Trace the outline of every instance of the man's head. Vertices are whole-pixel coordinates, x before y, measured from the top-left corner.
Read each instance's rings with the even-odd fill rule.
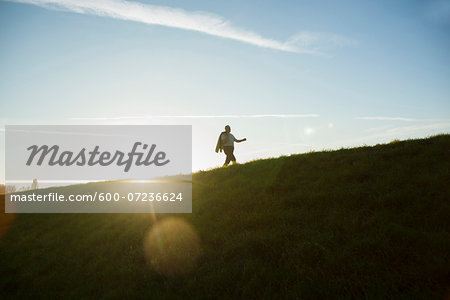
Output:
[[[225,131],[228,133],[232,132],[231,131],[231,127],[228,125],[225,126]]]

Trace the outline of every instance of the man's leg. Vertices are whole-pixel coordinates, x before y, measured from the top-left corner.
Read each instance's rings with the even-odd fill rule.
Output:
[[[226,158],[225,162],[223,166],[227,166],[230,163],[231,159],[232,152],[230,152],[230,151],[232,147],[226,146],[223,147],[223,148],[225,155],[226,153]]]
[[[236,164],[236,159],[234,155],[234,147],[231,147],[230,154],[230,160],[231,160],[233,165]]]

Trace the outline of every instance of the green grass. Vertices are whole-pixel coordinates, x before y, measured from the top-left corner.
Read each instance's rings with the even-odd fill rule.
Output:
[[[0,299],[32,297],[57,299],[62,297],[76,299],[118,298],[122,299],[157,298],[290,298],[314,299],[335,298],[358,298],[443,299],[450,293],[450,135],[440,135],[427,139],[400,141],[384,145],[311,153],[258,161],[193,174],[193,214],[176,215],[192,225],[200,238],[202,253],[193,270],[179,277],[166,277],[154,271],[145,261],[143,240],[152,223],[150,214],[17,214],[0,242]],[[170,216],[161,214],[156,217],[161,220]]]

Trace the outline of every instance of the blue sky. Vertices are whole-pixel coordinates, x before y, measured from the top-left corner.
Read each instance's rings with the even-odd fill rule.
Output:
[[[0,1],[0,125],[11,124],[193,124],[193,170],[206,169],[221,165],[224,157],[213,152],[218,133],[228,123],[238,138],[247,137],[248,141],[236,146],[236,157],[241,161],[318,150],[388,142],[394,139],[417,138],[450,131],[450,1],[109,1]],[[0,167],[4,170],[4,132],[0,130]],[[5,181],[1,171],[0,181]]]

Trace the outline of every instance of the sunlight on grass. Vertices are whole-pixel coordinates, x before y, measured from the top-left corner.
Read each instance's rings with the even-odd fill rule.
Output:
[[[11,226],[15,219],[15,214],[12,213],[6,214],[4,210],[5,206],[5,195],[3,194],[4,195],[0,195],[0,204],[2,208],[0,214],[0,240],[6,234]]]
[[[196,232],[193,227],[181,218],[169,217],[157,222],[146,235],[144,239],[144,248],[146,260],[155,271],[160,274],[169,277],[179,276],[187,273],[195,268],[198,259],[201,253],[200,240]]]
[[[13,222],[15,218],[15,214],[9,214],[1,213],[0,216],[0,239],[7,233]]]

